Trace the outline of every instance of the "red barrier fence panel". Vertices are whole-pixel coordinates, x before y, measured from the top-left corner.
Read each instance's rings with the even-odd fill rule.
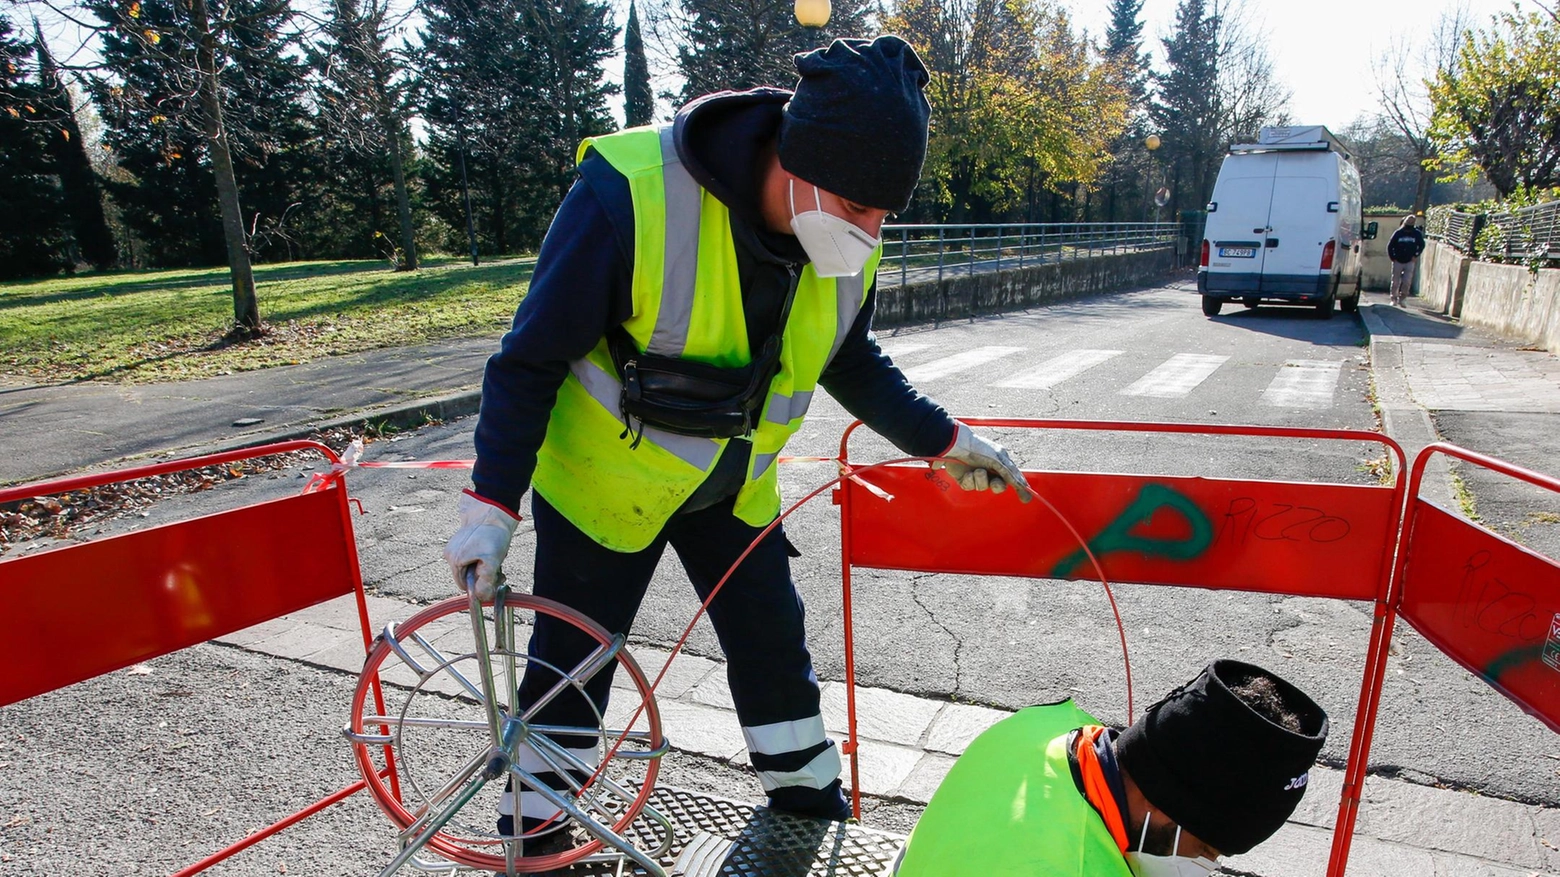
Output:
[[[1398,613],[1435,646],[1555,731],[1560,731],[1560,564],[1474,523],[1435,506],[1418,496],[1416,479],[1410,530],[1404,548],[1407,558]],[[1420,474],[1424,460],[1434,453],[1445,453],[1551,490],[1560,490],[1560,484],[1550,478],[1450,446],[1431,445],[1416,462],[1416,476]]]
[[[353,591],[357,570],[338,546],[353,539],[341,509],[340,491],[335,489],[278,500],[81,544],[74,544],[0,561],[0,601],[13,634],[0,640],[0,664],[10,669],[0,676],[0,706],[190,646]],[[89,595],[112,595],[112,611],[102,611]]]
[[[366,652],[371,636],[345,486],[339,478],[327,476],[315,479],[304,493],[109,537],[76,542],[0,560],[0,615],[11,624],[12,636],[0,642],[0,660],[10,671],[0,677],[0,707],[217,637],[346,594],[354,593]],[[0,489],[0,504],[263,457],[302,451],[316,452],[335,465],[338,455],[320,443],[299,440]],[[362,789],[361,780],[176,873],[194,874]],[[377,679],[371,684],[377,710],[384,711]],[[98,596],[112,595],[111,609],[105,611]],[[400,787],[392,771],[390,782],[396,795]]]
[[[835,493],[842,510],[842,569],[848,738],[842,750],[850,755],[853,788],[857,779],[851,584],[851,566],[1040,578],[1097,579],[1099,575],[1078,543],[1085,540],[1111,582],[1153,584],[1368,601],[1374,604],[1370,641],[1363,659],[1360,697],[1328,875],[1344,873],[1394,617],[1390,601],[1406,491],[1403,478],[1390,486],[1065,472],[1025,472],[1030,485],[1057,510],[1037,501],[1023,506],[1011,493],[997,499],[959,490],[946,475],[917,463],[864,470]],[[1364,442],[1383,446],[1399,472],[1405,463],[1401,447],[1381,434],[1358,431],[1236,425],[968,418],[971,426]],[[841,440],[840,459],[845,463],[852,425]]]
[[[1376,598],[1395,537],[1398,491],[1368,486],[1178,477],[1030,471],[1028,483],[1085,537],[1110,581],[1235,590],[1369,601]],[[1095,579],[1099,576],[1072,534],[1042,502],[1021,505],[1014,494],[992,500],[990,496],[960,490],[946,474],[915,463],[863,472],[860,478],[893,495],[890,502],[853,483],[849,483],[850,563],[862,567],[1062,579]]]

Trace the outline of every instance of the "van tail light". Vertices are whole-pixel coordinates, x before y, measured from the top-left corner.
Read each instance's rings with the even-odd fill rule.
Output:
[[[1200,261],[1200,266],[1205,268],[1208,267],[1210,258],[1210,244],[1208,240],[1204,239],[1201,244]]]
[[[1324,270],[1329,270],[1332,268],[1336,249],[1335,240],[1329,240],[1325,245],[1321,255],[1320,268]]]

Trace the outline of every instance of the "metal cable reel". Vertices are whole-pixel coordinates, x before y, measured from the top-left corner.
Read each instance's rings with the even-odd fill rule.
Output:
[[[450,872],[461,867],[517,876],[591,862],[634,864],[653,877],[666,877],[656,859],[668,852],[674,836],[668,819],[648,805],[666,744],[650,682],[626,648],[626,637],[612,635],[585,615],[548,599],[511,593],[502,581],[490,603],[478,600],[473,573],[467,571],[467,593],[430,606],[405,621],[387,625],[370,650],[352,700],[350,720],[343,730],[371,796],[397,829],[401,851],[379,875],[388,877],[408,863],[418,870]],[[521,636],[543,615],[568,625],[594,643],[594,649],[572,669],[555,667],[527,656]],[[545,824],[526,833],[499,835],[496,824],[501,800],[519,801],[506,791],[506,783],[514,793],[533,792],[556,809]],[[570,726],[540,724],[537,715],[560,698],[581,698],[595,719],[594,725]],[[602,715],[584,689],[593,678],[620,670],[621,703]],[[516,694],[524,673],[539,674],[547,690],[525,711],[515,709]],[[558,852],[556,833],[576,830],[585,836],[580,846]],[[538,773],[561,777],[563,788],[549,786]]]

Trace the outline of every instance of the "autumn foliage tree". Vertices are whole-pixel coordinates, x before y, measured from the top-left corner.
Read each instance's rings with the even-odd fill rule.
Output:
[[[930,72],[927,95],[934,108],[927,163],[923,176],[946,221],[965,222],[1008,214],[1032,202],[1037,187],[1059,191],[1067,186],[1092,184],[1109,158],[1109,144],[1126,127],[1129,95],[1119,76],[1073,30],[1065,11],[1046,0],[899,0],[884,29],[899,34],[914,45]]]
[[[1471,164],[1484,174],[1503,198],[1521,190],[1532,191],[1560,185],[1560,16],[1550,12],[1524,11],[1514,7],[1496,16],[1487,28],[1465,33],[1453,62],[1438,72],[1429,89],[1433,108],[1429,135],[1440,150],[1437,162],[1442,169]]]

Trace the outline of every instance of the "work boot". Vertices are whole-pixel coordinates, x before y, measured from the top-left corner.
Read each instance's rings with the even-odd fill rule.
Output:
[[[534,858],[562,853],[581,845],[581,840],[572,826],[565,826],[533,839],[524,839],[522,855],[527,858]],[[567,873],[567,868],[541,872],[521,872],[520,877],[551,877]],[[501,816],[499,820],[499,835],[509,835],[512,831],[512,817]],[[502,872],[495,872],[493,877],[508,877]],[[501,848],[497,854],[502,855]]]

